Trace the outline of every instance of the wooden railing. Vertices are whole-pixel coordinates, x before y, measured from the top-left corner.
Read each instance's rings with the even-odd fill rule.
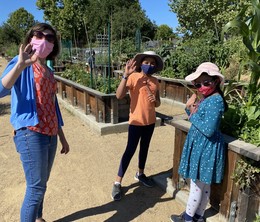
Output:
[[[124,99],[118,100],[114,93],[110,94],[105,94],[87,87],[81,85],[74,82],[61,77],[55,74],[55,78],[57,82],[58,88],[58,93],[62,98],[67,100],[70,104],[76,107],[81,109],[86,115],[94,115],[97,122],[108,123],[112,123],[114,124],[128,120],[129,112],[129,104],[130,104],[128,94]]]
[[[174,79],[162,77],[157,77],[159,81],[160,85],[160,95],[162,98],[166,98],[171,99],[178,102],[183,103],[185,104],[187,100],[192,94],[192,92],[185,86],[187,86],[193,90],[195,92],[197,91],[191,83],[182,79]]]
[[[124,99],[118,100],[116,97],[115,93],[108,94],[102,93],[98,91],[82,85],[78,84],[74,82],[61,77],[58,72],[55,78],[58,84],[58,93],[62,99],[66,99],[70,104],[76,107],[81,109],[87,115],[94,115],[97,122],[108,123],[112,123],[114,124],[122,122],[127,121],[129,116],[130,101],[129,94]],[[184,85],[189,83],[183,80],[175,80],[164,78],[158,77],[160,85],[160,93],[161,97],[173,100],[180,103],[185,103],[187,99],[191,94],[191,93]]]
[[[253,194],[249,191],[250,195],[246,195],[241,192],[232,179],[232,175],[237,166],[237,161],[243,156],[256,161],[260,161],[260,147],[241,141],[229,136],[223,135],[228,148],[226,162],[224,178],[222,183],[217,185],[217,184],[212,185],[212,189],[210,201],[211,206],[227,219],[229,218],[232,210],[236,210],[236,221],[252,221],[255,216],[256,212],[258,213],[260,204],[259,195]],[[186,136],[191,124],[191,123],[185,120],[176,120],[171,123],[175,128],[174,149],[173,156],[173,160],[172,183],[175,189],[178,190],[182,189],[183,182],[178,173],[178,169],[181,157],[181,155]]]

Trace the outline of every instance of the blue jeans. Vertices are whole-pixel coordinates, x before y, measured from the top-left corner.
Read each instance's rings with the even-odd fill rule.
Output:
[[[57,136],[50,136],[38,133],[30,130],[24,127],[16,131],[14,138],[15,143],[17,151],[20,155],[21,160],[26,180],[26,191],[23,203],[21,209],[20,218],[21,222],[35,222],[36,218],[42,217],[44,195],[46,190],[47,184],[55,156],[57,147]]]
[[[118,171],[118,175],[119,177],[123,177],[135,152],[137,148],[139,141],[140,141],[139,159],[138,164],[138,168],[140,169],[144,169],[145,167],[146,162],[148,153],[149,146],[154,130],[155,124],[150,124],[152,125],[139,126],[133,125],[129,125],[128,130],[128,140],[126,148],[124,153],[121,159],[120,165]]]

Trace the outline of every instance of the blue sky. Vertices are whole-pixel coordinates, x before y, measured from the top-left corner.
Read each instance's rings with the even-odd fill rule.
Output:
[[[155,21],[156,24],[159,25],[165,24],[172,28],[173,28],[174,31],[178,24],[177,19],[174,13],[170,11],[170,7],[168,5],[168,0],[140,0],[141,5],[144,10],[146,11],[146,15],[150,18],[151,21]],[[11,13],[22,7],[23,7],[30,13],[34,15],[35,19],[39,21],[43,21],[43,11],[37,9],[36,4],[36,0],[0,0],[0,11],[1,9],[0,18],[0,25],[7,20],[10,14]]]

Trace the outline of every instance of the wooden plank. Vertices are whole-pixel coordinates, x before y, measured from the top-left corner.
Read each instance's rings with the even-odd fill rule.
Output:
[[[89,101],[91,112],[91,114],[95,116],[97,122],[98,115],[97,117],[98,114],[97,109],[97,104],[96,100],[97,101],[96,97],[93,96],[89,94],[88,93],[89,97]]]
[[[90,114],[90,107],[91,109],[90,105],[90,101],[89,94],[85,91],[84,90],[84,94],[83,98],[84,96],[83,101],[83,109],[85,114]]]
[[[76,106],[77,103],[76,90],[72,85],[71,87],[71,99],[70,97],[71,101],[71,104],[74,106]]]
[[[76,94],[77,106],[82,109],[84,110],[85,109],[84,102],[84,92],[80,90],[76,89]]]
[[[112,98],[111,101],[111,110],[112,114],[111,117],[112,115],[111,119],[111,123],[115,124],[119,122],[119,118],[118,107],[118,99],[116,99]]]
[[[212,184],[211,189],[210,203],[214,209],[215,209],[220,212],[220,213],[226,217],[228,217],[230,213],[231,202],[237,198],[237,194],[238,192],[236,186],[234,186],[234,183],[232,179],[232,175],[234,171],[236,163],[238,156],[239,155],[229,150],[227,150],[226,154],[226,158],[224,175],[223,180],[221,184]]]
[[[98,105],[99,101],[98,97],[95,97],[95,103],[96,107],[95,108],[95,113],[94,114],[97,122],[100,122],[99,117],[99,103]]]
[[[183,131],[176,128],[175,131],[174,147],[173,160],[172,178],[172,182],[173,186],[177,189],[180,189],[179,184],[179,177],[178,170],[180,162],[182,152],[184,143],[186,138],[187,133],[183,132]]]
[[[104,116],[103,114],[104,118],[104,123],[111,123],[111,109],[112,111],[111,104],[111,98],[106,97],[108,98],[103,98],[102,103],[103,101],[104,107]]]
[[[161,83],[159,80],[160,84],[160,96],[163,98],[167,97],[166,96],[166,82],[165,81],[161,81]]]
[[[72,87],[68,85],[65,85],[65,95],[69,102],[71,103],[72,99],[72,90],[71,89]]]

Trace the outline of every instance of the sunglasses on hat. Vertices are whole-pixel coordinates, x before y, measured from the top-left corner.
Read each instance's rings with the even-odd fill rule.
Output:
[[[44,39],[51,43],[54,43],[56,38],[55,39],[55,35],[51,34],[44,34],[43,32],[39,31],[34,31],[33,36],[34,36],[39,39],[41,39],[46,38]]]

